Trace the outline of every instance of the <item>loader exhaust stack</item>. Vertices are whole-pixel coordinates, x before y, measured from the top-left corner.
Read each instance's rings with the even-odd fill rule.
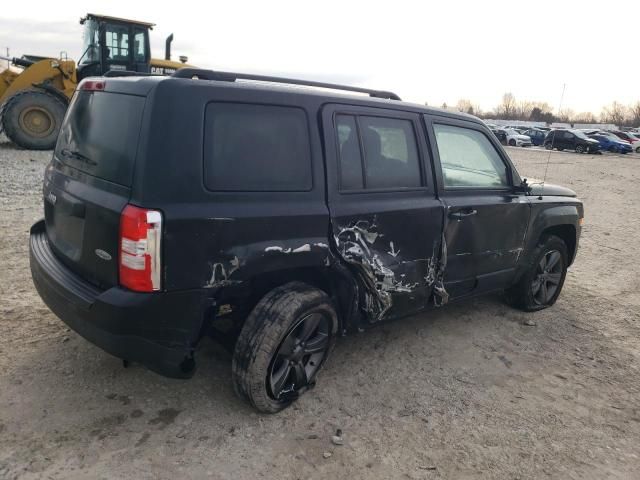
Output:
[[[165,47],[165,60],[171,60],[171,44],[173,40],[174,37],[173,33],[167,37]]]

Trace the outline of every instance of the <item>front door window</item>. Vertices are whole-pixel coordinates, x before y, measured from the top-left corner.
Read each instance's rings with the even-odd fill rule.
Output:
[[[129,26],[113,25],[106,25],[105,38],[106,57],[109,61],[124,62],[128,62],[130,57]]]
[[[476,130],[443,124],[434,124],[434,128],[440,160],[442,167],[445,188],[459,187],[484,188],[505,188],[509,186],[506,166],[491,143],[484,134]]]

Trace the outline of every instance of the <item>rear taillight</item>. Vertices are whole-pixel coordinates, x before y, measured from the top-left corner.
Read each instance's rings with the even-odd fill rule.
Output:
[[[93,80],[85,79],[79,84],[78,89],[84,91],[104,91],[107,83],[103,80]]]
[[[132,205],[127,205],[123,211],[120,218],[119,275],[119,281],[121,285],[131,290],[142,292],[150,292],[160,290],[161,268],[161,252],[162,216],[159,211],[140,208]]]

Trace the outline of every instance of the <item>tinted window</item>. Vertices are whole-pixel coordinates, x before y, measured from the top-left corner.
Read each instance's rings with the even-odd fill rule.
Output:
[[[219,191],[309,191],[312,186],[311,162],[307,120],[305,112],[297,108],[260,105],[221,103],[212,103],[207,106],[205,125],[206,123],[204,162],[205,183],[208,189]]]
[[[362,162],[359,145],[358,134],[355,117],[351,116],[340,115],[336,117],[336,122],[338,137],[340,161],[340,168],[341,188],[347,190],[361,189],[364,187],[363,180]]]
[[[70,107],[70,112],[62,126],[56,148],[56,157],[66,164],[94,176],[127,186],[131,185],[137,145],[145,98],[141,97],[103,92],[84,92],[80,91],[75,94]]]
[[[503,187],[508,186],[506,166],[493,146],[483,133],[470,129],[448,125],[434,124],[438,151],[443,172],[445,187]]]
[[[367,189],[384,188],[408,188],[421,186],[421,176],[415,135],[411,121],[406,120],[377,117],[363,117],[359,118],[364,149],[365,169],[365,180]]]
[[[408,120],[378,117],[338,115],[336,122],[339,146],[341,181],[340,185],[343,190],[366,189],[413,188],[422,186],[422,180],[415,134],[412,123]]]

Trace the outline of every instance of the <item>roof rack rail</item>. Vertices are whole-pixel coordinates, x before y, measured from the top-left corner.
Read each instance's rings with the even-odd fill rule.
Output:
[[[141,76],[158,76],[153,74],[144,72],[140,72],[127,70],[109,70],[101,76],[108,77],[118,77]]]
[[[182,78],[210,80],[234,82],[237,80],[247,80],[308,86],[361,93],[365,93],[372,97],[395,100],[402,100],[399,96],[393,92],[369,89],[365,88],[314,81],[262,75],[218,71],[193,68],[182,68],[170,75],[175,78]]]

